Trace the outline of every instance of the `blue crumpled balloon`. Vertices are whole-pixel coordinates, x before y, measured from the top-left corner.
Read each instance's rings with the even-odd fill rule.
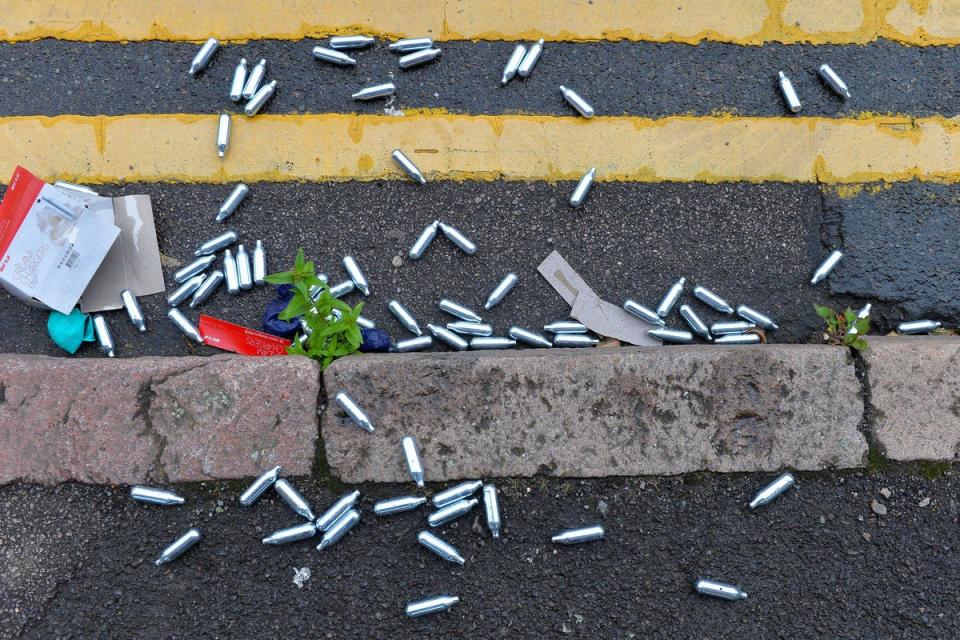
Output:
[[[288,320],[281,320],[278,316],[287,306],[294,294],[294,286],[287,284],[276,286],[276,297],[266,305],[263,317],[263,328],[265,332],[284,338],[293,338],[300,328],[298,319]]]
[[[384,331],[377,328],[367,328],[361,330],[363,341],[360,347],[360,351],[365,352],[388,352],[390,347],[390,336]]]

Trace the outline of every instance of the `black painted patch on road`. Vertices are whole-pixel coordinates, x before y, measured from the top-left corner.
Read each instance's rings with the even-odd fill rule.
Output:
[[[259,541],[273,530],[302,522],[272,491],[249,509],[236,503],[242,483],[178,487],[188,500],[186,506],[163,508],[131,502],[122,491],[73,485],[60,491],[19,485],[0,490],[0,509],[16,517],[0,522],[8,575],[22,576],[25,569],[59,576],[59,586],[14,592],[30,599],[22,638],[340,638],[627,638],[893,638],[952,638],[960,635],[956,581],[960,566],[956,546],[958,477],[950,471],[934,480],[896,468],[877,474],[801,474],[798,485],[769,506],[750,512],[746,503],[771,477],[758,475],[576,481],[498,481],[504,530],[499,541],[488,537],[480,510],[435,531],[466,556],[463,568],[443,561],[416,544],[416,533],[425,527],[426,509],[377,519],[370,507],[377,500],[414,491],[412,485],[362,486],[362,521],[333,548],[316,552],[317,539],[270,548]],[[96,508],[102,521],[76,565],[47,549],[56,542],[44,533]],[[449,592],[462,600],[448,612],[416,620],[404,618],[403,607],[411,600]],[[746,601],[728,602],[697,596],[691,587],[698,576],[733,582],[750,594]],[[193,525],[203,529],[202,541],[174,563],[158,569],[152,562],[166,544]],[[605,540],[572,547],[553,546],[549,536],[563,529],[598,522],[606,528]],[[338,497],[316,480],[294,481],[317,510]],[[312,573],[299,589],[293,582],[296,569]],[[886,507],[886,516],[874,515],[874,500]],[[12,501],[20,505],[15,511],[1,506]],[[87,527],[75,533],[89,541]]]
[[[878,186],[869,184],[853,197],[840,198],[833,189],[827,190],[825,200],[828,237],[843,249],[845,256],[830,279],[830,290],[835,294],[859,296],[898,304],[900,316],[889,321],[927,318],[940,320],[952,328],[960,324],[960,192],[957,186],[912,182]]]
[[[456,113],[495,114],[516,112],[571,115],[558,90],[560,83],[578,90],[601,115],[664,116],[678,114],[708,115],[718,111],[750,116],[786,116],[776,82],[777,71],[784,71],[793,81],[804,106],[802,115],[847,116],[865,112],[952,116],[958,114],[958,47],[910,47],[884,40],[861,46],[767,44],[760,48],[708,42],[696,46],[672,43],[548,43],[531,77],[500,88],[501,71],[515,44],[508,42],[446,42],[439,45],[444,53],[438,62],[403,72],[384,42],[354,53],[359,66],[348,69],[313,60],[312,47],[325,41],[262,41],[222,46],[208,69],[194,79],[186,73],[197,45],[165,42],[89,43],[43,40],[29,43],[0,43],[0,115],[21,115],[165,113],[208,113],[237,108],[227,97],[235,63],[244,55],[253,66],[262,56],[269,61],[268,77],[279,81],[278,93],[264,111],[269,113],[330,112],[384,113],[384,108],[442,108]],[[360,103],[349,96],[361,87],[393,80],[399,86],[396,100]],[[848,83],[854,97],[847,103],[828,90],[815,73],[821,63],[829,63]]]
[[[213,222],[220,202],[231,191],[231,185],[131,185],[102,188],[103,194],[151,194],[162,254],[186,264],[201,241],[234,228],[251,248],[257,238],[264,241],[274,271],[288,268],[300,246],[336,284],[347,277],[340,263],[343,255],[355,255],[370,281],[372,293],[363,312],[398,340],[409,336],[386,310],[390,299],[399,299],[421,323],[452,321],[435,306],[443,296],[479,310],[491,290],[509,270],[518,273],[521,282],[500,305],[483,315],[501,336],[512,323],[535,328],[566,316],[570,309],[535,269],[556,248],[597,293],[618,305],[629,297],[653,308],[676,278],[688,277],[687,301],[694,284],[705,284],[733,304],[745,303],[773,317],[782,328],[767,335],[772,342],[805,342],[816,333],[821,323],[812,310],[813,303],[858,304],[856,299],[831,300],[826,285],[810,287],[809,275],[826,250],[820,245],[821,197],[816,185],[756,184],[670,184],[609,183],[596,185],[584,205],[575,211],[566,204],[574,183],[430,183],[422,187],[403,181],[325,184],[259,183],[226,225]],[[164,297],[159,295],[142,300],[150,331],[144,334],[135,331],[122,311],[108,314],[121,357],[140,355],[190,355],[198,350],[167,321]],[[4,336],[2,351],[61,355],[46,335],[46,314],[0,292],[0,335]],[[263,310],[272,293],[265,287],[231,297],[222,289],[201,308],[202,312],[259,329]],[[406,254],[423,228],[436,218],[457,226],[480,247],[476,256],[468,257],[440,234],[420,261],[411,261]],[[726,318],[695,301],[694,305],[707,323]],[[668,324],[684,329],[683,320],[675,313]],[[96,348],[89,344],[81,353],[96,356]],[[345,298],[353,304],[362,298],[356,292]],[[165,272],[171,291],[173,267]],[[403,262],[399,268],[392,265],[396,256]]]

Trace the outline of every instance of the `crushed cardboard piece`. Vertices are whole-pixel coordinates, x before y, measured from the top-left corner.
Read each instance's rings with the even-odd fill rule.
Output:
[[[644,346],[660,346],[660,342],[650,337],[647,332],[650,328],[647,324],[631,315],[620,307],[601,299],[586,283],[582,278],[557,251],[553,251],[538,267],[538,271],[571,307],[570,316],[585,325],[592,331],[602,336],[615,338],[630,344]]]
[[[81,297],[81,310],[88,313],[119,309],[123,307],[120,295],[123,290],[130,289],[137,298],[164,292],[165,287],[150,197],[145,195],[133,195],[111,199],[86,196],[91,199],[105,200],[113,205],[109,213],[112,222],[120,227],[120,235]]]

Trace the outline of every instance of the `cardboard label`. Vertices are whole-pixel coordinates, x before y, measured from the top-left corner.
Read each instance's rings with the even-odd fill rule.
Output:
[[[553,251],[538,267],[538,271],[571,307],[570,316],[582,323],[598,335],[611,337],[633,345],[650,346],[660,346],[660,342],[646,334],[650,327],[621,308],[600,298],[586,283],[582,278],[557,251]]]
[[[293,343],[289,340],[266,333],[258,331],[205,315],[201,315],[199,319],[199,330],[205,344],[224,350],[244,355],[261,356],[267,356],[286,355],[286,348]]]
[[[87,203],[76,194],[46,184],[19,166],[13,176],[0,208],[0,284],[13,295],[25,301],[69,314],[73,309],[119,234],[121,230],[109,220],[93,212]]]

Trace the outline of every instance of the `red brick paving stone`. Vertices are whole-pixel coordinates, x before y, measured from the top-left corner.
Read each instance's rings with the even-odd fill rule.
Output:
[[[813,345],[768,345],[752,347],[710,346],[510,351],[357,356],[339,360],[323,373],[329,405],[320,422],[327,458],[334,473],[346,481],[408,481],[400,446],[402,435],[411,434],[419,441],[427,481],[482,477],[546,475],[576,477],[631,475],[671,475],[703,470],[727,472],[773,471],[786,467],[804,470],[860,467],[866,463],[867,441],[858,429],[864,411],[861,390],[849,352],[842,348]],[[334,394],[346,389],[371,418],[376,430],[372,435],[355,427],[333,401]]]
[[[901,336],[897,337],[869,337],[869,349],[862,354],[867,365],[873,409],[872,422],[873,435],[887,458],[900,461],[919,460],[954,461],[960,459],[960,338],[944,336]]]
[[[102,359],[74,359],[37,356],[1,355],[0,360],[0,485],[14,481],[116,483],[195,481],[247,477],[280,463],[289,476],[311,473],[317,435],[318,368],[314,362],[298,357],[247,357],[228,355],[209,357]]]

